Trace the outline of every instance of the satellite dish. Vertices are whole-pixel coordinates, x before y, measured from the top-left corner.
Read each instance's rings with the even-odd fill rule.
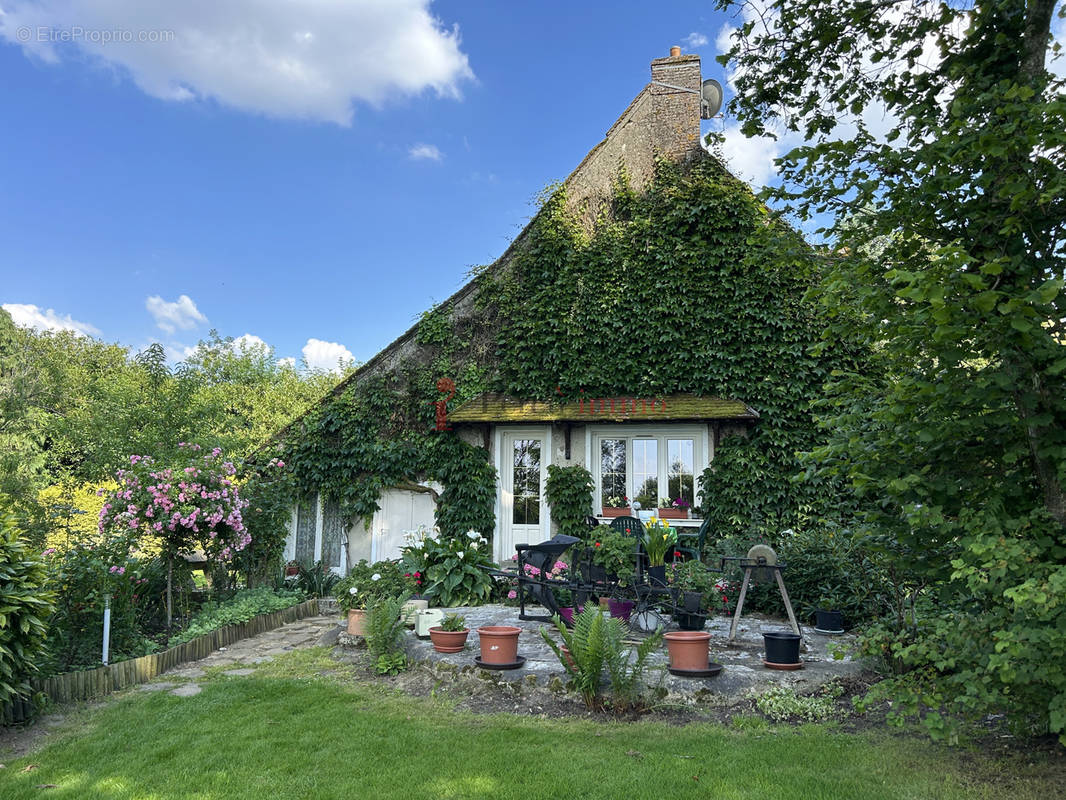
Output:
[[[721,107],[723,99],[723,90],[721,85],[716,79],[707,79],[702,82],[701,93],[701,119],[710,119],[717,115]]]

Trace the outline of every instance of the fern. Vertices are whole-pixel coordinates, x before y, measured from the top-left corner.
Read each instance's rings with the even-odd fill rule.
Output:
[[[648,656],[662,643],[661,631],[657,631],[637,646],[635,659],[630,663],[633,652],[625,640],[627,629],[620,620],[606,616],[600,607],[589,605],[574,618],[573,630],[568,630],[559,615],[553,616],[553,622],[570,654],[570,659],[566,658],[546,627],[541,629],[541,635],[559,658],[588,709],[602,709],[604,704],[601,692],[605,670],[609,678],[612,708],[622,713],[641,705],[642,678]]]
[[[401,598],[386,598],[373,603],[367,611],[365,639],[370,655],[379,662],[382,657],[391,657],[403,653],[401,641],[404,630],[404,623],[400,613],[405,600]]]

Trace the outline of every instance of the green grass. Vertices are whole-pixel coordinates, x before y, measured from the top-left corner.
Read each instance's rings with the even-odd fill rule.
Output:
[[[1007,776],[994,762],[899,736],[845,734],[823,726],[781,727],[753,721],[732,726],[540,720],[506,715],[484,716],[457,713],[432,700],[408,698],[348,680],[347,669],[316,650],[300,652],[261,667],[253,678],[207,677],[201,695],[182,699],[163,693],[133,691],[99,708],[76,713],[45,749],[0,769],[0,798],[172,798],[206,800],[294,798],[479,798],[536,800],[540,798],[760,798],[844,799],[1053,797],[1061,785],[1044,770],[1032,777]]]

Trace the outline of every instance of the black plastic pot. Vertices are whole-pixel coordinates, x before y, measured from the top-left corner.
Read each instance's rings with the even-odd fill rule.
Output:
[[[764,634],[764,640],[766,656],[766,661],[775,664],[799,664],[799,652],[801,637],[793,632],[771,632]]]
[[[698,613],[679,612],[674,615],[674,619],[681,630],[690,631],[698,631],[703,630],[706,620],[706,616]]]
[[[665,586],[667,585],[665,565],[659,565],[655,566],[648,566],[647,569],[648,582],[653,586]]]
[[[843,632],[844,627],[843,622],[843,615],[841,611],[816,610],[815,614],[816,620],[816,627],[819,631],[836,633]]]

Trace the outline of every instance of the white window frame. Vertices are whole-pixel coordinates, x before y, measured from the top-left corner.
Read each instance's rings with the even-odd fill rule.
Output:
[[[324,530],[324,504],[321,493],[316,493],[314,502],[315,510],[315,525],[313,555],[313,561],[318,562],[322,557]],[[295,559],[296,536],[298,520],[299,501],[293,505],[290,517],[284,552],[284,558],[287,563]],[[337,575],[343,576],[345,572],[345,563],[347,551],[347,530],[341,540],[341,564],[330,568]]]
[[[693,439],[694,496],[699,494],[702,474],[713,458],[713,443],[706,425],[694,424],[658,424],[653,425],[591,425],[586,428],[586,461],[593,475],[595,485],[594,502],[594,513],[599,514],[602,507],[601,454],[600,442],[604,439],[626,439],[626,495],[632,499],[635,495],[633,463],[633,439],[657,439],[658,475],[659,490],[668,485],[668,452],[667,439]]]

